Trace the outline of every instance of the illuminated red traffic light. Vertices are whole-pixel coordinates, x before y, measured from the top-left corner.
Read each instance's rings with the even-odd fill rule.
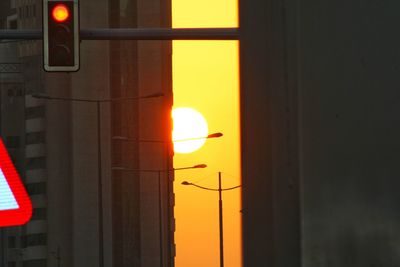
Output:
[[[70,71],[77,71],[79,67],[79,11],[78,0],[43,0],[43,47],[44,51],[43,56],[44,62],[44,69],[47,71],[61,71],[65,72]]]
[[[62,4],[58,4],[54,6],[51,13],[54,20],[58,22],[63,22],[67,20],[69,18],[70,14],[69,8],[66,5]]]

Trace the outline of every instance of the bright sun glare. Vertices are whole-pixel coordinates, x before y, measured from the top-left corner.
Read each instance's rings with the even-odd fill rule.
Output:
[[[174,146],[174,150],[176,153],[180,153],[184,154],[193,152],[199,149],[203,146],[206,141],[206,137],[208,134],[208,127],[207,123],[205,119],[201,113],[191,108],[185,107],[179,108],[174,108],[172,112],[173,124],[173,130],[172,135]]]

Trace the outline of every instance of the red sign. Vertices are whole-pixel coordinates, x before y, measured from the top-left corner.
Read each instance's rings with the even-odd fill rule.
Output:
[[[32,213],[32,206],[31,201],[19,176],[14,167],[6,149],[2,141],[0,139],[0,227],[21,225],[26,223],[30,220]]]

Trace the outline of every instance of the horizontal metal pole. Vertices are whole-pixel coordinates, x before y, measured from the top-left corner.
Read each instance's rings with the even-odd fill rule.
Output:
[[[43,36],[42,31],[43,30],[0,30],[0,40],[6,39],[7,40],[33,40],[42,39]]]
[[[165,28],[106,28],[102,29],[80,29],[80,39],[83,40],[239,40],[239,32],[238,28],[179,28],[175,29]],[[39,30],[0,30],[0,40],[39,40],[43,39],[43,33],[41,29]]]

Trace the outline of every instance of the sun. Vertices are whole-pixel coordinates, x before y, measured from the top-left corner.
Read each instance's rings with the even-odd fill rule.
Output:
[[[208,134],[208,127],[207,123],[205,119],[201,113],[192,108],[186,107],[180,107],[178,108],[174,108],[172,112],[173,124],[173,128],[172,137],[174,145],[174,152],[184,154],[191,153],[199,149],[203,146],[206,141],[206,137]]]

